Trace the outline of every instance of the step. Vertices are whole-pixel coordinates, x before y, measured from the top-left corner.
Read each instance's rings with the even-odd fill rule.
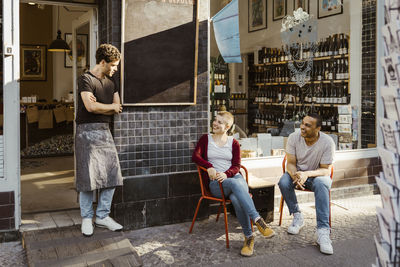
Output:
[[[80,226],[74,226],[24,232],[22,235],[22,242],[27,254],[28,265],[31,267],[38,267],[43,266],[47,267],[54,266],[142,266],[142,261],[130,242],[125,236],[123,232],[114,232],[103,229],[95,228],[93,236],[89,237],[84,237],[81,233]]]

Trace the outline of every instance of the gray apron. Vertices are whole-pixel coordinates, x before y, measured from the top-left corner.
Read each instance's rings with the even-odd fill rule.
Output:
[[[77,124],[76,128],[75,143],[76,169],[76,188],[78,192],[92,191],[98,189],[119,186],[123,184],[123,180],[122,176],[117,152],[111,132],[110,132],[108,123],[86,123],[84,124]]]

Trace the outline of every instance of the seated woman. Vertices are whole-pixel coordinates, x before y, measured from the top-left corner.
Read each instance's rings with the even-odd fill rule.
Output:
[[[231,128],[234,119],[232,114],[222,110],[215,118],[212,126],[213,134],[206,134],[201,137],[197,144],[192,157],[193,162],[207,169],[209,180],[209,184],[210,192],[216,197],[221,198],[221,191],[218,183],[222,183],[222,185],[225,197],[230,199],[234,207],[238,220],[242,227],[245,237],[244,245],[241,251],[241,255],[250,257],[253,253],[254,243],[254,236],[251,228],[250,217],[256,224],[258,229],[265,237],[270,238],[275,234],[273,230],[269,228],[257,211],[249,194],[249,190],[246,181],[239,172],[240,168],[240,146],[238,141],[227,135],[227,131]]]

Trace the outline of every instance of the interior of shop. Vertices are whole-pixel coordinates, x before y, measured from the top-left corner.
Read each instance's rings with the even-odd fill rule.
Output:
[[[68,52],[54,52],[49,50],[53,41],[57,39],[58,31],[62,32],[61,37],[72,49],[72,23],[88,11],[88,7],[39,4],[33,3],[20,3],[20,38],[21,66],[20,92],[21,102],[20,108],[21,150],[21,205],[23,214],[35,212],[62,210],[79,207],[74,183],[73,130],[74,108],[72,50]],[[78,75],[84,71],[89,64],[89,26],[85,25],[77,29],[76,47],[77,53],[76,71]]]
[[[227,110],[234,114],[236,127],[235,131],[242,148],[242,157],[269,157],[283,154],[287,138],[290,133],[299,129],[302,118],[308,113],[319,113],[322,118],[322,131],[331,135],[337,146],[337,150],[344,150],[375,147],[375,141],[371,140],[361,144],[360,118],[361,108],[361,63],[363,50],[360,31],[354,31],[363,27],[359,11],[350,11],[357,2],[361,5],[361,1],[331,1],[330,2],[343,2],[332,9],[322,9],[321,5],[325,1],[311,0],[304,1],[286,0],[275,0],[271,1],[239,1],[239,20],[240,48],[242,63],[225,63],[220,53],[215,39],[213,27],[211,27],[210,76],[211,81],[210,98],[210,118],[214,117],[218,111]],[[299,6],[310,15],[310,20],[302,26],[308,29],[309,37],[305,34],[301,42],[295,43],[281,32],[282,24]],[[227,5],[230,1],[210,1],[211,18]],[[301,73],[307,73],[302,84]],[[310,71],[304,72],[311,63]],[[286,30],[286,34],[296,34]],[[314,41],[313,33],[318,35]]]

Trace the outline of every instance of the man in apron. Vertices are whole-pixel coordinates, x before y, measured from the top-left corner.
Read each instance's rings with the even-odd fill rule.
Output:
[[[82,225],[81,229],[84,236],[91,236],[93,233],[93,226],[92,219],[94,214],[92,205],[93,199],[93,191],[99,188],[100,192],[96,213],[95,225],[101,227],[107,228],[113,231],[121,230],[123,227],[112,219],[109,215],[115,187],[123,184],[117,151],[109,127],[113,115],[122,112],[122,107],[117,89],[111,77],[117,69],[120,59],[120,53],[117,48],[109,44],[103,44],[96,50],[96,64],[94,68],[82,74],[78,79],[78,102],[76,116],[75,152],[76,160],[76,187],[79,194],[79,198],[82,221]]]

